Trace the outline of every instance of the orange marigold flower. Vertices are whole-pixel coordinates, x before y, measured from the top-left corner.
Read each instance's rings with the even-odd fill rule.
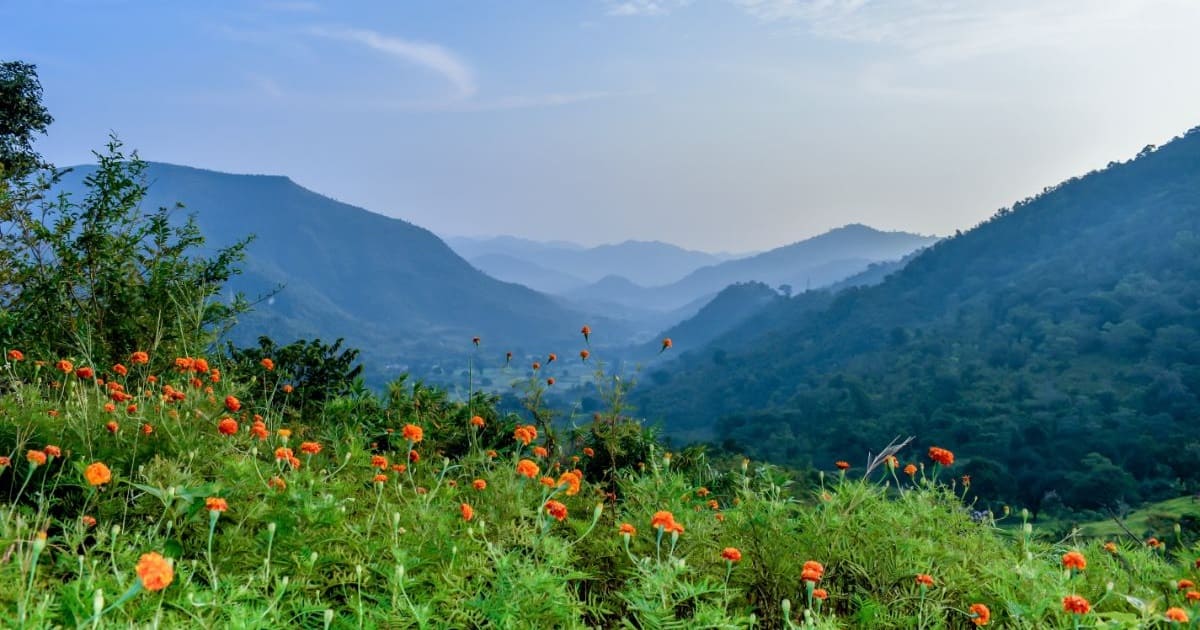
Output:
[[[915,578],[916,583],[923,586],[927,588],[932,588],[934,585],[934,581],[931,575],[925,574],[917,574]]]
[[[121,376],[126,376],[128,373],[128,368],[122,364],[119,363],[112,366],[112,371],[117,374]]]
[[[584,455],[588,457],[594,457],[595,455],[595,450],[590,447],[584,447],[583,450]]]
[[[139,407],[135,404],[131,404],[126,407],[126,410],[127,414],[133,414],[137,413]]]
[[[554,500],[546,501],[545,508],[546,512],[560,522],[566,519],[568,514],[568,511],[566,506],[560,502]]]
[[[279,447],[275,450],[274,454],[277,461],[289,460],[294,457],[294,453],[291,448],[283,447]]]
[[[174,572],[171,563],[161,555],[155,552],[151,552],[141,556],[136,566],[136,572],[143,587],[150,591],[159,591],[167,587],[173,580]]]
[[[81,521],[84,526],[88,528],[94,527],[97,523],[97,520],[93,517],[89,515],[85,515],[81,517]]]
[[[227,502],[224,498],[214,497],[209,497],[205,499],[205,506],[208,511],[213,512],[225,512],[228,508]]]
[[[322,449],[321,443],[308,441],[309,442],[302,442],[299,448],[302,453],[310,455],[314,455],[320,453]]]
[[[1104,549],[1109,553],[1114,554],[1118,553],[1118,549],[1115,543],[1110,541],[1104,544]]]
[[[803,564],[801,577],[802,581],[814,582],[819,582],[823,575],[825,570],[823,565],[818,562],[810,560]]]
[[[835,462],[835,466],[840,470],[844,471],[850,468],[850,464],[844,460],[840,460]]]
[[[236,412],[240,410],[242,405],[240,401],[235,397],[230,395],[225,397],[224,403],[227,410],[231,412]]]
[[[722,513],[718,513],[714,516],[718,522],[724,522],[725,520],[725,515]]]
[[[1077,595],[1067,595],[1062,599],[1064,611],[1069,613],[1082,615],[1090,612],[1090,603],[1084,597]]]
[[[535,446],[532,451],[533,455],[540,458],[545,458],[548,454],[547,449],[541,446]]]
[[[105,426],[106,430],[112,434],[118,433],[119,428],[118,422],[113,421],[108,421]]]
[[[373,476],[373,482],[377,484],[381,484],[386,482],[388,478],[386,474],[380,473]]]
[[[1178,607],[1171,607],[1166,610],[1165,615],[1166,619],[1174,623],[1189,623],[1189,617],[1186,611]]]
[[[485,425],[485,421],[481,416],[475,415],[470,419],[470,424],[475,427],[482,427]]]
[[[726,561],[733,563],[739,562],[742,558],[742,554],[737,548],[731,547],[727,547],[722,550],[721,555]]]
[[[410,463],[417,463],[420,461],[420,457],[419,453],[415,450],[410,450],[409,452],[408,459]]]
[[[584,349],[579,352],[579,357],[580,355],[581,360],[585,361],[589,358],[590,354],[589,350]]]
[[[256,420],[252,425],[251,430],[251,434],[258,438],[260,441],[264,440],[269,436],[269,432],[264,422],[260,420]]]
[[[554,353],[549,353],[548,357],[547,364],[554,362],[557,358],[556,354]]]
[[[0,469],[2,469],[10,465],[11,465],[11,459],[7,456],[0,456]]]
[[[267,483],[268,487],[281,491],[285,490],[287,487],[286,481],[282,477],[274,476]]]
[[[202,358],[198,358],[193,360],[192,365],[192,371],[199,373],[208,373],[210,369],[208,362]]]
[[[275,369],[275,365],[274,361],[270,358],[264,358],[260,361],[260,365],[267,371],[272,371]]]
[[[286,441],[291,436],[292,432],[290,429],[285,428],[281,428],[277,430],[277,435],[281,438]]]
[[[522,443],[523,445],[528,446],[531,442],[537,438],[537,430],[535,426],[531,425],[518,425],[514,431],[514,439]]]
[[[1193,588],[1195,584],[1192,580],[1186,579],[1180,579],[1177,583],[1178,590],[1185,590]]]
[[[670,511],[657,511],[652,517],[651,522],[651,529],[667,528],[675,522],[674,516]]]
[[[539,483],[547,487],[553,488],[555,485],[555,481],[553,477],[545,476],[540,478]]]
[[[21,351],[16,349],[12,349],[7,352],[7,358],[11,361],[23,361],[25,357]]]
[[[103,462],[94,462],[86,467],[84,471],[84,476],[90,486],[100,486],[111,482],[112,478],[112,474],[109,468]]]
[[[1062,566],[1066,569],[1074,571],[1083,571],[1086,567],[1086,560],[1082,553],[1078,551],[1070,551],[1062,556]]]
[[[915,465],[910,463],[904,467],[903,472],[907,475],[911,477],[915,475],[918,469]]]
[[[382,470],[388,468],[388,462],[387,458],[381,455],[372,455],[370,462],[372,467],[377,468]]]
[[[230,436],[235,435],[239,429],[238,423],[232,418],[227,417],[221,419],[218,424],[218,432],[223,435]]]
[[[636,535],[636,528],[628,523],[622,523],[619,528],[619,533],[626,536],[632,536]]]
[[[534,479],[538,476],[540,469],[536,463],[528,459],[521,459],[516,466],[516,472],[530,479]]]
[[[290,384],[284,384],[281,389],[285,394],[289,394],[293,392],[294,391],[294,387]]]
[[[146,435],[150,435],[154,432],[154,428],[151,424],[143,423],[141,426],[142,433]]]
[[[81,367],[75,370],[75,375],[79,378],[85,380],[92,379],[95,374],[93,368],[89,367]]]
[[[495,459],[498,455],[497,451],[493,450],[494,449],[489,449],[486,453],[487,456],[492,459]]]
[[[130,356],[129,362],[133,364],[138,365],[145,364],[149,362],[149,357],[147,352],[141,351],[134,351]]]
[[[103,410],[107,413],[111,413],[115,412],[116,407],[114,403],[108,402],[103,406]]]
[[[60,359],[55,364],[55,368],[65,374],[72,372],[74,368],[73,364],[69,361],[64,359]]]
[[[60,448],[55,445],[46,445],[43,450],[46,454],[51,457],[61,457],[62,453]]]
[[[472,482],[472,486],[475,490],[480,491],[487,489],[487,482],[482,479],[476,479]]]
[[[1159,548],[1162,544],[1156,537],[1152,537],[1147,540],[1146,544],[1150,547],[1155,549]]]
[[[221,371],[215,368],[210,371],[210,382],[217,383],[221,381]],[[211,392],[211,387],[205,390]]]
[[[174,361],[174,365],[177,370],[184,372],[190,371],[194,365],[194,359],[187,357],[177,357]]]
[[[1193,590],[1186,593],[1185,598],[1190,602],[1195,602],[1200,601],[1200,592],[1199,592]]]
[[[893,470],[897,468],[899,465],[898,459],[893,455],[890,455],[885,458],[885,464],[888,468]]]
[[[931,460],[943,466],[949,466],[953,464],[954,460],[954,456],[952,452],[946,449],[934,446],[929,448],[928,456]]]
[[[423,429],[417,425],[411,424],[406,424],[402,430],[402,436],[409,441],[415,444],[421,442],[423,439]]]
[[[557,483],[558,486],[567,485],[566,496],[572,496],[578,494],[581,484],[581,476],[572,471],[567,471],[560,476]]]
[[[473,519],[474,515],[473,507],[466,503],[462,503],[460,506],[460,510],[462,517],[464,521],[469,521]]]
[[[990,624],[990,611],[988,607],[981,603],[975,603],[968,608],[972,616],[972,622],[977,626],[984,626]]]
[[[813,598],[818,600],[823,601],[827,600],[828,596],[828,591],[823,588],[815,588],[812,594]]]

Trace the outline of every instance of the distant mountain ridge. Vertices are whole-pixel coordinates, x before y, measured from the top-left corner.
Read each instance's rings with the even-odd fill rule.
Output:
[[[688,249],[664,242],[630,240],[619,243],[588,247],[561,241],[546,243],[510,236],[478,239],[448,236],[447,241],[460,255],[476,264],[483,271],[496,277],[532,286],[544,284],[539,276],[520,273],[536,271],[532,266],[520,271],[510,260],[517,259],[553,273],[579,278],[581,286],[610,275],[622,276],[639,285],[650,286],[672,282],[700,267],[722,261],[721,256]],[[507,260],[484,256],[504,255]]]
[[[665,309],[675,308],[699,298],[713,296],[728,286],[739,283],[756,282],[778,287],[785,285],[795,292],[824,287],[859,273],[875,263],[897,260],[937,241],[938,237],[920,235],[903,232],[885,232],[859,224],[852,224],[831,230],[820,235],[745,258],[730,260],[699,268],[676,282],[654,287],[639,286],[610,277],[567,293],[569,297],[581,302],[591,298]]]

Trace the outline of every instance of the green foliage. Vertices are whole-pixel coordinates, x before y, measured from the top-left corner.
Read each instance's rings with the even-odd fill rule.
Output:
[[[294,413],[311,413],[337,397],[350,396],[362,387],[358,380],[363,370],[362,364],[358,364],[359,350],[351,348],[342,349],[343,339],[339,338],[332,344],[324,344],[320,339],[300,340],[281,346],[268,336],[259,336],[257,347],[236,348],[232,342],[228,342],[228,354],[236,370],[243,374],[253,375],[252,384],[246,394],[250,401]],[[269,361],[270,369],[263,361]]]
[[[41,101],[42,89],[34,65],[18,61],[0,62],[0,180],[15,180],[25,177],[43,166],[42,158],[31,147],[36,133],[44,133],[53,120]]]
[[[123,152],[120,142],[112,138],[105,153],[97,153],[98,166],[85,180],[87,194],[80,200],[64,194],[52,199],[29,198],[9,208],[8,232],[0,245],[9,267],[4,294],[0,295],[1,345],[51,356],[73,357],[89,365],[102,366],[124,361],[133,350],[146,350],[163,357],[203,352],[246,306],[238,295],[230,304],[216,299],[225,283],[237,273],[247,239],[207,256],[199,255],[205,241],[194,221],[172,226],[168,208],[145,213],[141,206],[146,193],[145,162]]]

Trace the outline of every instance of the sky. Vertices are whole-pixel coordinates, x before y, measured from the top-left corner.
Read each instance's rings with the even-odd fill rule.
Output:
[[[761,251],[850,223],[942,235],[970,228],[1014,201],[1200,126],[1200,81],[1193,80],[1200,53],[1200,2],[1193,0],[563,0],[479,2],[473,0],[168,2],[97,0],[0,0],[0,58],[36,62],[54,123],[37,148],[59,166],[88,162],[112,131],[145,159],[232,172],[282,174],[319,193],[449,235],[505,234],[595,244],[629,239],[661,240],[708,251]]]

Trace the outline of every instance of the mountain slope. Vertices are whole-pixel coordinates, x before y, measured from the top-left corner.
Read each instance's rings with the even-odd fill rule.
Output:
[[[1024,200],[975,229],[932,246],[878,286],[843,290],[826,308],[801,308],[798,298],[768,309],[781,324],[764,334],[729,333],[752,341],[732,347],[721,339],[709,346],[725,349],[722,364],[698,358],[655,380],[663,384],[641,394],[637,400],[649,417],[663,419],[673,432],[715,436],[765,458],[825,465],[834,458],[878,449],[897,434],[917,434],[922,441],[958,445],[961,472],[974,475],[973,490],[990,499],[1016,500],[1037,510],[1051,488],[1069,505],[1094,508],[1102,500],[1132,501],[1171,491],[1174,479],[1200,483],[1200,442],[1193,428],[1200,406],[1200,135],[1194,131],[1157,150],[1052,188],[1036,198]]]
[[[561,294],[586,284],[584,280],[566,273],[551,269],[525,259],[506,254],[496,253],[487,253],[469,259],[470,263],[478,269],[499,280],[520,284],[541,292],[553,294]]]
[[[254,296],[282,283],[287,286],[270,301],[261,303],[239,328],[242,338],[265,332],[284,340],[297,336],[346,337],[350,345],[361,347],[377,357],[416,352],[423,354],[468,346],[474,334],[506,344],[536,344],[549,338],[572,339],[581,318],[549,298],[523,286],[498,281],[476,270],[428,230],[336,201],[300,187],[286,177],[228,174],[180,166],[151,163],[146,207],[169,206],[178,201],[186,206],[180,217],[193,212],[210,245],[223,246],[251,233],[257,236],[248,249],[246,272],[231,285]],[[78,190],[91,167],[77,167],[63,183],[66,190]]]

